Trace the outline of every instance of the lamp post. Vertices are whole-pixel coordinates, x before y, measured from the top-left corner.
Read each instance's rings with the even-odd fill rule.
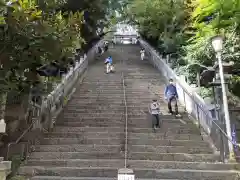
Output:
[[[225,83],[223,66],[222,59],[221,54],[222,56],[223,42],[223,37],[219,36],[216,36],[212,38],[212,44],[213,48],[216,53],[216,56],[218,60],[219,72],[221,84],[223,101],[223,105],[225,117],[226,131],[226,135],[227,133],[228,138],[231,138],[231,126],[229,113],[227,95]],[[229,156],[230,160],[233,156],[233,146],[232,142],[228,140]]]

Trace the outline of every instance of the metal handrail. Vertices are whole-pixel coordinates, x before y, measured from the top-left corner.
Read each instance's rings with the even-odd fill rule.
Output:
[[[26,130],[19,136],[15,142],[12,142],[8,143],[7,147],[6,160],[9,160],[9,155],[10,147],[13,145],[15,145],[19,143],[22,139],[30,130],[32,128],[36,121],[36,120],[35,118],[33,122],[32,120],[32,122]],[[28,115],[28,119],[30,116],[31,115]],[[29,110],[28,113],[30,112]],[[35,106],[34,108],[36,108]]]
[[[126,96],[125,80],[124,73],[124,69],[121,74],[122,81],[123,91],[123,97],[125,109],[125,145],[124,160],[124,167],[127,168],[127,160],[128,156],[127,158],[128,150],[128,110]],[[122,67],[124,63],[122,59]]]
[[[210,117],[209,113],[207,112],[206,111],[194,98],[194,96],[190,93],[188,91],[185,87],[183,87],[179,81],[180,80],[177,80],[179,83],[181,87],[184,91],[184,93],[186,93],[193,101],[202,111],[205,115],[211,119],[212,119],[214,118]],[[240,145],[239,145],[235,143],[231,140],[231,136],[230,138],[219,125],[213,120],[212,121],[220,131],[228,140],[229,141],[234,145],[240,147]]]
[[[199,104],[195,98],[194,94],[197,94],[194,92],[192,93],[183,86],[178,77],[170,67],[164,62],[163,62],[164,64],[168,69],[174,77],[172,77],[170,78],[175,78],[178,84],[181,88],[183,90],[184,96],[185,98],[185,94],[189,96],[193,102],[197,107],[197,109],[200,109],[202,113],[203,112],[206,117],[207,118],[212,120],[211,122],[215,125],[220,132],[220,134],[224,135],[225,138],[235,146],[240,147],[240,145],[237,144],[233,142],[232,138],[228,136],[225,132],[213,119],[209,114],[209,112],[202,106],[204,105]],[[159,60],[160,58],[158,54],[157,54],[156,50],[153,49],[149,44],[144,41],[142,42],[147,46],[150,51],[150,53],[157,57]],[[199,128],[203,128],[204,130],[204,126],[199,122]],[[184,105],[186,109],[186,104],[184,101]],[[197,112],[197,115],[199,115],[199,112]],[[156,65],[155,62],[154,65]]]
[[[201,104],[200,106],[196,100],[195,100],[193,95],[188,92],[185,88],[181,86],[181,87],[184,91],[184,93],[185,93],[189,96],[190,96],[193,101],[202,111],[205,115],[211,119],[212,119],[214,118],[210,117],[209,113],[208,112],[207,113],[205,109],[201,107]],[[235,143],[231,140],[231,136],[230,138],[219,125],[213,120],[214,121],[212,121],[221,132],[222,133],[226,136],[226,137],[232,144],[237,146],[240,147],[240,145],[239,145]]]
[[[128,110],[126,98],[126,92],[125,83],[124,74],[122,71],[122,76],[123,92],[124,99],[125,113],[125,160],[124,165],[126,169],[127,167],[127,160],[128,144]]]

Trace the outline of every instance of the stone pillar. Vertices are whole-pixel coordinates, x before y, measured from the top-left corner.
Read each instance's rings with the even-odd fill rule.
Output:
[[[6,124],[3,118],[2,120],[1,118],[0,123],[0,133],[5,133],[6,129]]]
[[[11,161],[3,161],[3,158],[0,157],[1,161],[0,162],[1,169],[0,170],[0,180],[6,180],[6,177],[10,174],[11,170]]]

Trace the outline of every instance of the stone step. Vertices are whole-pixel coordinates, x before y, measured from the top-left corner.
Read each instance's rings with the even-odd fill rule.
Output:
[[[67,111],[63,112],[63,118],[72,117],[77,117],[88,118],[92,117],[97,118],[116,118],[115,113],[109,112],[103,112],[87,113],[71,113]],[[143,119],[147,119],[149,117],[149,113],[147,112],[138,111],[134,113],[132,112],[128,112],[128,119],[136,118]],[[175,116],[171,115],[165,115],[165,114],[161,117],[165,119],[170,118],[183,119],[181,118],[176,118]],[[120,113],[123,114],[125,117],[125,113],[124,112]]]
[[[35,176],[30,179],[32,180],[117,180],[117,178],[115,177],[111,178],[105,177],[70,177],[54,176]],[[179,180],[177,179],[171,179],[167,178],[169,179],[153,179],[156,180]],[[138,178],[137,180],[154,180],[152,179],[145,179],[147,178],[142,179]]]
[[[85,113],[87,111],[93,112],[94,114],[94,111],[99,111],[101,110],[106,113],[112,113],[115,111],[119,111],[123,112],[124,111],[126,107],[123,105],[123,101],[122,104],[117,106],[111,107],[111,104],[110,104],[103,102],[105,100],[102,100],[95,103],[79,104],[82,106],[68,107],[67,107],[63,110],[68,111],[73,111]],[[149,104],[145,104],[144,107],[129,106],[127,107],[128,113],[134,112],[135,113],[141,112],[142,111],[146,113],[149,113],[148,107],[147,105]],[[160,110],[161,112],[168,111],[168,108],[164,106],[160,108]],[[182,107],[179,107],[179,110],[181,111]],[[72,101],[71,103],[73,103]],[[81,101],[80,103],[82,103]]]
[[[77,96],[80,94],[86,94],[86,93],[95,95],[94,94],[98,95],[99,93],[103,95],[106,95],[114,93],[115,95],[115,93],[119,94],[123,94],[123,87],[121,87],[117,89],[108,88],[104,87],[102,88],[98,87],[96,88],[82,89],[80,88],[78,92],[78,95],[74,95]],[[125,94],[141,95],[145,95],[147,96],[155,94],[155,92],[151,92],[153,91],[147,88],[149,87],[144,87],[146,88],[142,90],[129,88],[125,88]],[[164,96],[164,95],[163,91],[158,91],[157,94],[162,97]]]
[[[160,153],[142,152],[129,152],[128,157],[128,159],[137,160],[147,160],[166,161],[180,161],[193,162],[197,161],[202,162],[216,162],[220,159],[218,155],[211,154],[207,153],[203,154],[196,154],[178,153]]]
[[[102,96],[98,96],[100,97],[94,96],[96,97],[87,97],[79,99],[72,99],[69,103],[72,105],[76,104],[82,106],[86,104],[88,104],[90,106],[92,104],[97,104],[101,105],[102,104],[104,105],[120,103],[121,104],[123,103],[124,99],[123,97],[118,97],[114,96],[112,97]],[[141,99],[133,98],[128,98],[127,100],[127,104],[130,105],[145,105],[145,106],[150,104],[152,100],[152,98]],[[162,108],[166,108],[167,106],[163,105]],[[159,101],[160,103],[164,103],[163,101]]]
[[[32,152],[29,159],[39,160],[56,159],[93,159],[124,159],[124,153],[122,152],[101,152],[95,152],[97,153],[90,152],[92,153],[84,152]]]
[[[76,108],[76,102],[79,107],[87,105],[89,106],[92,105],[96,105],[100,106],[101,104],[105,105],[109,105],[109,104],[113,105],[117,104],[115,105],[124,105],[124,103],[123,99],[121,100],[118,99],[117,101],[114,101],[114,99],[109,100],[109,102],[108,104],[103,104],[103,102],[107,102],[105,98],[105,101],[104,101],[104,99],[97,98],[99,99],[94,98],[96,99],[89,99],[85,98],[87,99],[79,99],[81,100],[75,99],[71,99],[67,105],[68,106],[75,106]]]
[[[103,91],[105,90],[112,91],[116,91],[114,90],[118,91],[123,90],[123,86],[122,83],[108,84],[106,83],[102,84],[98,83],[100,84],[94,83],[89,83],[87,84],[81,84],[79,89],[76,91],[77,93],[88,92],[92,92],[96,91],[97,92],[103,90]],[[134,89],[137,90],[137,88]]]
[[[63,145],[78,144],[87,144],[106,145],[116,145],[123,144],[125,141],[125,137],[126,136],[122,135],[117,138],[104,138],[106,139],[100,138],[90,138],[86,137],[78,138],[44,138],[41,140],[41,144],[46,145],[55,145],[59,144]],[[164,146],[189,146],[187,147],[194,146],[198,146],[196,147],[202,146],[209,147],[208,143],[204,141],[188,140],[174,140],[162,139],[164,140],[158,139],[139,139],[141,138],[133,139],[129,138],[127,143],[134,145],[150,145],[155,146],[159,145]]]
[[[146,160],[167,161],[180,161],[193,162],[197,161],[202,162],[215,162],[219,161],[219,157],[218,155],[210,154],[198,154],[176,153],[162,153],[142,152],[129,152],[128,157],[128,159],[137,160]],[[124,159],[124,151],[120,151],[122,152],[32,152],[30,156],[30,159],[81,159]]]
[[[141,145],[128,145],[128,152],[132,153],[136,152],[145,153],[179,153],[196,154],[209,154],[214,152],[209,148],[207,147],[195,147],[177,146],[161,146]]]
[[[124,102],[120,101],[122,102],[114,102],[110,104],[101,104],[101,102],[92,102],[94,103],[83,102],[79,103],[76,107],[76,104],[72,103],[72,102],[68,104],[65,108],[68,109],[81,109],[86,108],[86,106],[90,109],[108,108],[109,108],[113,109],[118,108],[120,107],[125,108],[125,106]],[[138,103],[134,103],[136,104],[127,104],[127,107],[130,108],[134,108],[139,109],[148,108],[148,104],[145,104],[141,105],[143,104],[138,105]]]
[[[120,145],[94,145],[96,144],[90,145],[73,144],[69,145],[38,145],[34,146],[34,152],[84,152],[95,153],[99,152],[102,153],[108,152],[116,153],[121,151],[122,146]]]
[[[191,162],[169,161],[159,161],[139,160],[128,160],[127,163],[128,168],[133,169],[137,168],[156,169],[186,169],[207,170],[240,170],[240,165],[237,163],[215,163],[195,162]],[[28,160],[26,164],[26,166],[48,166],[69,167],[80,167],[85,168],[90,167],[109,167],[121,169],[124,165],[124,160],[122,159],[96,159],[98,160],[90,159],[72,159],[62,160],[50,159],[48,160]]]
[[[66,121],[66,119],[60,119],[56,122],[57,126],[63,126],[82,127],[110,127],[108,126],[114,127],[118,127],[124,125],[126,123],[124,118],[122,116],[122,119],[114,120],[115,119],[102,120],[96,119],[94,118],[86,120],[87,119],[81,119],[73,118],[68,120],[70,121]],[[191,128],[195,129],[198,128],[197,125],[187,122],[183,120],[173,121],[163,120],[161,124],[161,128],[170,128],[176,127],[185,128]],[[142,119],[136,120],[128,120],[127,124],[128,124],[129,127],[134,128],[152,128],[152,121],[150,117],[149,119],[141,120]]]
[[[112,128],[106,127],[69,127],[61,126],[57,126],[54,128],[54,132],[64,132],[62,133],[71,132],[79,132],[77,133],[82,132],[124,132],[125,127],[110,127]]]
[[[191,180],[195,179],[208,180],[236,180],[238,171],[226,171],[220,170],[222,171],[212,170],[199,170],[179,169],[134,169],[135,178],[139,178],[168,179],[173,179],[181,177],[181,179]],[[24,166],[19,169],[19,174],[36,175],[47,175],[54,176],[87,177],[93,177],[91,176],[100,177],[111,177],[115,178],[119,170],[115,168],[90,168],[68,167],[53,167],[31,166],[33,167],[28,166]]]
[[[75,127],[115,127],[124,126],[125,124],[125,120],[123,119],[120,121],[114,122],[108,121],[110,122],[104,122],[95,120],[90,121],[74,122],[67,122],[62,121],[57,123],[57,125]],[[152,127],[152,123],[150,119],[149,121],[145,121],[131,122],[128,121],[128,127],[131,128],[150,128]],[[196,125],[188,124],[175,124],[171,123],[163,122],[161,126],[161,128],[165,129],[166,128],[171,128],[175,127],[184,128],[197,128]]]
[[[102,114],[97,114],[100,116],[95,117],[87,116],[86,113],[83,117],[81,114],[72,114],[68,116],[66,114],[62,113],[58,119],[58,121],[63,120],[63,121],[72,122],[78,122],[84,120],[89,121],[94,120],[99,121],[103,121],[108,120],[106,121],[111,121],[115,122],[116,121],[120,121],[124,119],[125,119],[125,115],[124,117],[120,116],[112,116],[103,117]],[[188,124],[193,124],[193,121],[184,117],[182,118],[177,118],[173,116],[165,115],[164,114],[164,119],[162,116],[162,120],[166,121],[169,123],[177,123],[182,122],[179,120],[182,120]],[[145,115],[147,116],[133,117],[128,117],[128,121],[132,122],[145,121],[149,121],[151,118],[151,116],[149,116]]]
[[[71,100],[71,104],[76,103],[80,105],[84,105],[86,103],[96,103],[107,104],[123,102],[124,98],[120,96],[93,96],[89,96],[83,95],[83,97],[79,98],[75,98]],[[136,98],[130,97],[132,98],[127,98],[127,104],[129,104],[129,105],[133,103],[136,104],[136,103],[142,105],[149,105],[151,103],[152,99],[152,98],[148,97],[150,98]],[[164,102],[159,102],[162,103]]]
[[[118,80],[105,80],[103,79],[95,80],[91,78],[91,79],[84,78],[86,79],[81,83],[82,84],[80,85],[85,87],[89,85],[96,85],[104,87],[109,86],[114,86],[116,85],[121,86],[122,84],[122,78],[121,78]]]
[[[63,121],[57,122],[57,125],[75,127],[84,127],[88,126],[92,127],[90,126],[101,127],[114,127],[123,126],[125,125],[125,121],[123,118],[123,120],[115,122],[110,122],[112,121],[106,122],[105,120],[105,122],[94,120],[90,121],[74,122]]]
[[[158,75],[157,72],[154,76],[150,75],[143,75],[145,74],[139,75],[126,75],[125,78],[126,80],[130,79],[128,80],[133,80],[131,79],[136,80],[143,80],[156,79],[156,80],[160,78],[161,77],[159,73]]]
[[[102,97],[110,97],[115,96],[113,97],[117,96],[120,97],[124,97],[123,90],[121,91],[117,91],[111,90],[113,91],[107,91],[91,92],[81,92],[77,95],[74,95],[79,98],[79,97],[86,96],[84,95],[91,97],[98,97],[100,95]],[[136,98],[136,96],[140,96],[142,100],[143,99],[150,98],[150,99],[156,94],[154,93],[146,92],[142,93],[138,92],[125,92],[126,97],[129,98]],[[160,100],[164,100],[164,96],[163,94],[159,94],[157,95],[161,97],[157,98]]]
[[[34,152],[87,152],[92,153],[101,152],[110,152],[114,153],[117,152],[124,151],[124,147],[121,145],[86,145],[76,144],[72,144],[70,145],[38,145],[34,147]],[[212,153],[211,149],[207,147],[195,147],[175,146],[160,146],[140,145],[129,145],[128,147],[128,151],[133,153],[134,152],[164,153],[182,153],[195,154],[208,153]]]
[[[157,161],[151,160],[153,161],[145,160],[127,160],[128,168],[133,169],[137,168],[156,169],[182,169],[208,170],[240,170],[240,166],[239,163],[222,163],[214,162],[216,163],[206,162],[191,162],[171,161]]]
[[[101,109],[97,110],[89,109],[87,107],[84,109],[65,109],[64,108],[63,113],[80,113],[78,114],[86,113],[96,115],[99,113],[103,114],[108,113],[120,114],[124,114],[124,108],[120,107],[117,109],[109,109],[111,110],[107,109]]]
[[[90,103],[82,104],[81,104],[77,106],[72,103],[73,104],[69,104],[64,108],[67,110],[83,109],[87,109],[98,110],[104,109],[103,110],[107,109],[109,110],[113,110],[121,108],[125,109],[125,107],[124,103],[120,104],[104,104],[96,103],[88,104]],[[139,106],[137,103],[133,105],[127,105],[127,107],[129,111],[134,110],[148,110],[148,104],[142,105]],[[162,109],[166,109],[166,107],[162,107],[164,108],[160,108]]]
[[[200,135],[188,134],[184,134],[158,133],[128,133],[128,139],[142,139],[155,140],[153,139],[160,140],[166,139],[171,140],[189,140],[202,141],[202,137]],[[65,133],[51,132],[52,133],[47,133],[46,132],[45,137],[52,138],[85,138],[83,137],[92,138],[100,138],[98,139],[104,138],[102,139],[111,138],[117,138],[122,136],[125,137],[125,136],[124,132],[104,132],[100,133],[96,132],[88,132],[80,133],[76,132],[76,133],[69,132]]]
[[[104,97],[109,98],[116,98],[120,99],[122,98],[123,100],[124,96],[123,92],[118,93],[114,92],[106,94],[100,93],[93,94],[91,93],[85,93],[79,94],[77,97],[76,95],[77,99],[84,97],[91,99],[94,98],[106,98]]]
[[[73,104],[77,102],[80,108],[85,106],[86,105],[92,105],[93,107],[95,106],[99,106],[101,102],[104,102],[104,97],[99,96],[99,98],[93,98],[71,99],[71,100],[67,106],[68,107],[76,107],[76,104]],[[127,101],[127,106],[146,107],[152,102],[152,100],[151,98],[145,99],[147,103],[143,103],[136,100],[136,102],[134,99],[134,101],[129,98]],[[110,99],[111,101],[112,102],[108,104],[104,104],[102,105],[110,106],[110,105],[112,106],[117,105],[115,106],[123,105],[124,107],[123,99],[117,99],[117,101],[114,100],[116,99]],[[161,107],[167,107],[165,100],[159,100],[159,102],[161,105]],[[179,105],[180,107],[180,104]]]
[[[121,140],[119,136],[119,138],[112,139],[108,138],[104,139],[100,138],[89,138],[85,137],[81,138],[44,138],[41,140],[41,144],[44,145],[59,145],[57,144],[65,145],[78,144],[87,145],[91,144],[102,145],[115,145],[124,144],[124,136],[122,136]]]
[[[96,99],[104,99],[102,98],[109,100],[117,100],[119,101],[123,99],[123,95],[121,94],[116,94],[103,96],[101,95],[90,95],[86,96],[86,94],[80,94],[76,96],[71,97],[75,100],[73,101],[81,101],[79,100],[83,101],[87,99],[87,100]],[[140,102],[148,104],[151,103],[152,97],[141,97],[138,96],[134,97],[128,97],[127,102]]]
[[[69,127],[61,126],[57,126],[54,128],[54,132],[83,132],[87,131],[90,132],[124,132],[124,128],[126,127]],[[197,128],[181,127],[168,127],[170,128],[161,129],[161,128],[156,131],[158,132],[165,133],[172,132],[170,133],[181,134],[200,134],[199,130]],[[153,132],[152,128],[128,128],[128,132],[139,133],[148,133]]]
[[[113,87],[101,86],[100,84],[97,88],[94,84],[93,87],[94,88],[88,87],[83,87],[79,88],[78,93],[78,94],[83,93],[110,93],[115,92],[122,93],[123,91],[123,86],[121,86],[117,88],[115,86]],[[152,91],[157,90],[150,87],[151,85],[143,87],[133,88],[135,87],[129,87],[128,85],[126,86],[125,87],[125,92],[128,93],[134,93],[139,94],[143,93],[144,94],[149,93],[147,94],[152,94]],[[158,93],[162,95],[164,95],[164,89],[158,89]]]
[[[63,113],[76,113],[83,114],[81,113],[96,114],[100,113],[103,114],[111,113],[116,114],[124,114],[125,112],[125,108],[123,107],[121,107],[113,109],[106,109],[108,108],[102,109],[104,108],[100,109],[88,109],[87,105],[86,107],[82,109],[78,108],[80,109],[65,109],[64,108]],[[146,108],[141,109],[137,109],[131,108],[133,109],[128,110],[128,114],[132,114],[136,115],[139,114],[143,114],[148,115],[149,113],[147,109]],[[162,107],[161,112],[166,112],[168,111],[167,108],[163,108]],[[161,115],[162,118],[164,118],[164,115]]]
[[[108,116],[109,112],[111,114],[116,113],[116,111],[121,112],[121,113],[125,112],[125,107],[120,105],[117,107],[112,108],[108,106],[111,102],[110,101],[108,105],[105,101],[106,100],[103,100],[95,102],[91,103],[88,103],[82,104],[82,102],[78,102],[81,103],[81,107],[77,106],[69,108],[64,109],[64,111],[63,112],[68,114],[69,115],[71,113],[80,113],[84,115],[84,114],[95,113],[99,112],[106,113]],[[128,114],[134,114],[138,115],[149,114],[148,108],[147,107],[138,108],[132,107],[128,107]],[[171,115],[168,115],[168,108],[166,107],[162,107],[161,110],[162,115],[165,117],[165,116],[169,116]],[[179,107],[179,112],[182,114],[184,114],[184,107]],[[76,105],[78,103],[76,102],[70,102]],[[95,103],[98,107],[96,108],[92,107],[95,105]],[[172,116],[170,117],[174,118],[174,116]],[[122,103],[123,105],[123,100]],[[94,105],[92,105],[93,103]],[[144,105],[146,106],[146,104]]]
[[[101,97],[97,98],[93,98],[77,99],[71,99],[67,106],[68,107],[76,107],[76,105],[81,109],[87,106],[91,107],[98,106],[98,107],[102,105],[103,106],[124,106],[124,103],[123,98],[117,99],[112,98],[107,99],[104,97]],[[143,101],[144,100],[133,99],[133,100],[129,98],[127,101],[127,106],[130,107],[147,107],[151,102],[151,98],[147,99]],[[161,100],[158,102],[164,105],[161,105],[161,109],[166,109],[167,107],[167,105],[165,105],[165,101]],[[180,110],[182,107],[180,104],[179,106]]]
[[[100,83],[112,84],[121,83],[122,81],[121,82],[122,78],[121,80],[121,73],[119,77],[120,77],[119,80],[113,79],[112,78],[108,79],[98,78],[100,77],[95,76],[96,74],[99,75],[104,75],[105,77],[105,74],[107,78],[108,77],[110,76],[103,73],[101,72],[102,73],[97,73],[95,72],[94,74],[94,69],[91,74],[89,71],[89,76],[86,76],[86,77],[83,82],[82,84],[84,85],[85,84],[94,83],[98,83],[102,84]],[[96,69],[98,69],[102,67],[103,68],[105,68],[101,65],[95,66]],[[111,74],[111,76],[115,75],[116,74]],[[88,81],[88,79],[90,76],[91,78]],[[91,66],[90,68],[92,68]]]

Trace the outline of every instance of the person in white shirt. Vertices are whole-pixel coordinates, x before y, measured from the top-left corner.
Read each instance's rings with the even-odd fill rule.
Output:
[[[150,103],[149,111],[152,116],[152,126],[153,130],[156,130],[156,128],[160,128],[160,120],[159,116],[160,112],[160,105],[157,100],[157,98],[153,98],[153,100],[151,104]]]
[[[142,48],[140,52],[141,58],[141,60],[144,60],[145,54],[145,50]]]

